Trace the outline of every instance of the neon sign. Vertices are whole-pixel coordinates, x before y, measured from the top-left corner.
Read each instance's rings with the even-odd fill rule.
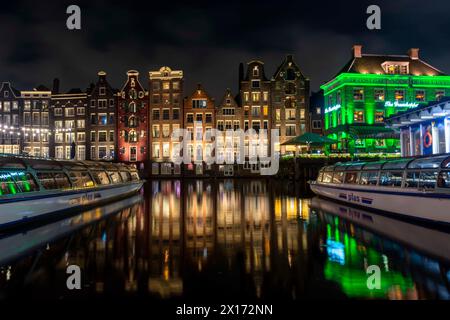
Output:
[[[409,102],[402,102],[394,101],[396,102],[386,101],[385,103],[385,107],[395,107],[414,108],[419,106],[419,103]]]
[[[334,111],[335,111],[341,108],[341,105],[339,104],[335,105],[334,106],[325,108],[325,111],[323,112],[328,113]]]

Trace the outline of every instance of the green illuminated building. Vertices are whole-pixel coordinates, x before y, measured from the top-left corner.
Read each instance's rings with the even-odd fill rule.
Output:
[[[332,151],[347,152],[353,154],[393,154],[400,153],[399,134],[385,127],[384,119],[394,114],[424,105],[431,101],[435,101],[446,95],[450,95],[450,78],[441,71],[420,59],[418,53],[420,49],[410,49],[407,55],[388,55],[362,54],[362,46],[356,44],[353,48],[353,57],[334,78],[321,86],[324,92],[324,130],[329,137],[340,141],[335,145],[331,146]]]

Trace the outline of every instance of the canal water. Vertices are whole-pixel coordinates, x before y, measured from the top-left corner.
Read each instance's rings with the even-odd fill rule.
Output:
[[[315,198],[293,183],[276,180],[171,180],[149,181],[140,194],[121,201],[12,234],[2,234],[0,238],[0,302],[24,298],[60,300],[82,299],[137,298],[155,302],[161,301],[187,301],[221,303],[232,300],[240,302],[261,301],[293,301],[307,298],[348,299],[450,299],[450,234],[445,231],[433,229]],[[81,269],[82,290],[67,290],[68,265],[78,265]],[[381,275],[379,288],[368,289],[366,269],[370,266],[378,266]]]

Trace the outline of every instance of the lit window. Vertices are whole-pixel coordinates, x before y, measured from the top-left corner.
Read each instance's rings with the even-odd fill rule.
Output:
[[[385,101],[385,91],[382,89],[375,89],[374,92],[374,97],[375,101]]]
[[[403,90],[395,90],[395,95],[394,93],[395,100],[400,102],[404,101],[405,97],[405,91]]]
[[[384,121],[384,112],[382,111],[376,111],[375,114],[375,122],[378,123],[383,123]]]
[[[443,97],[445,96],[445,91],[443,90],[436,90],[435,96],[435,100],[438,101]]]
[[[364,122],[364,111],[360,110],[356,110],[354,113],[354,122],[356,122],[360,123]]]
[[[362,89],[354,89],[353,91],[353,95],[354,101],[363,101],[364,99],[364,90]]]
[[[415,93],[415,100],[420,102],[421,101],[425,101],[425,91],[423,90],[416,90]]]

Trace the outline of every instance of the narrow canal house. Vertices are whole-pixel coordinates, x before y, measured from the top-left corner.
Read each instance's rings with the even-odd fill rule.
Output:
[[[20,110],[21,92],[13,87],[9,82],[3,82],[0,91],[0,153],[15,154],[21,153],[22,149],[22,142],[23,134],[20,129],[22,112]]]
[[[354,45],[352,58],[334,78],[321,86],[324,91],[324,119],[325,133],[339,142],[331,147],[332,151],[347,152],[354,154],[381,153],[400,153],[400,138],[385,126],[385,118],[397,113],[425,105],[430,101],[438,100],[450,92],[450,77],[419,58],[419,49],[410,49],[407,55],[390,55],[362,54],[362,46]]]
[[[277,69],[271,80],[271,97],[272,129],[278,129],[280,138],[280,144],[309,131],[309,104],[310,84],[309,79],[303,75],[299,67],[294,61],[292,55],[287,55],[281,64]],[[275,151],[283,154],[296,152],[296,146],[285,146],[275,145]]]
[[[86,132],[90,135],[86,139],[87,148],[86,149],[88,159],[93,160],[114,160],[116,156],[115,148],[116,136],[115,132],[116,122],[116,96],[117,90],[113,89],[106,79],[107,74],[103,71],[98,71],[98,79],[96,83],[91,85],[88,90],[87,116]]]
[[[141,170],[144,169],[149,158],[148,145],[148,137],[147,133],[148,127],[148,94],[139,81],[139,72],[134,70],[127,71],[127,80],[122,88],[118,93],[117,125],[118,137],[118,161],[138,163]]]
[[[46,157],[55,155],[51,151],[53,144],[53,140],[51,133],[52,116],[50,113],[50,101],[52,97],[52,93],[51,90],[42,85],[28,91],[21,91],[21,98],[23,102],[22,134],[23,138],[22,152],[35,156]],[[13,102],[12,109],[16,108]]]
[[[247,155],[251,153],[251,148],[255,151],[259,151],[258,154],[263,154],[270,155],[270,131],[272,128],[270,103],[271,81],[265,76],[264,63],[260,61],[255,60],[247,63],[247,69],[244,75],[243,65],[240,66],[239,77],[239,102],[243,109],[243,129],[246,133],[249,129],[253,129],[259,138],[260,129],[267,130],[267,138],[264,139],[261,145],[257,138],[250,139],[246,135],[245,144],[245,151]],[[246,160],[243,166],[244,169],[249,169],[253,172],[259,172],[261,163],[251,164]]]
[[[53,126],[54,148],[54,157],[58,159],[67,159],[86,160],[86,140],[87,142],[86,131],[87,115],[86,111],[87,105],[87,93],[78,88],[74,88],[66,93],[53,93],[51,97],[51,103],[53,115]]]
[[[161,174],[166,175],[181,173],[180,165],[173,162],[173,153],[178,151],[180,146],[179,142],[171,141],[172,131],[182,128],[183,114],[182,115],[183,103],[182,97],[183,93],[183,71],[179,70],[173,70],[166,66],[162,66],[158,71],[149,71],[149,105],[150,109],[149,113],[150,117],[149,121],[150,127],[150,143],[151,151],[150,156],[152,164],[151,172],[155,175]]]
[[[191,159],[192,163],[185,164],[186,168],[185,172],[187,175],[208,173],[206,174],[211,174],[213,169],[212,165],[204,163],[207,161],[207,157],[213,156],[213,143],[211,134],[211,130],[215,125],[215,102],[204,89],[201,84],[198,84],[196,90],[189,96],[184,99],[183,106],[183,114],[184,128],[190,132],[191,141],[188,145],[188,150],[183,150],[183,156],[186,151]]]
[[[227,89],[220,104],[216,108],[216,128],[221,134],[216,137],[217,144],[220,146],[220,150],[216,150],[216,156],[218,160],[219,167],[218,168],[220,172],[226,175],[233,175],[234,171],[234,167],[233,163],[237,162],[242,156],[240,152],[240,142],[237,134],[238,130],[242,129],[242,125],[244,117],[243,113],[243,109],[237,102],[230,89]]]

